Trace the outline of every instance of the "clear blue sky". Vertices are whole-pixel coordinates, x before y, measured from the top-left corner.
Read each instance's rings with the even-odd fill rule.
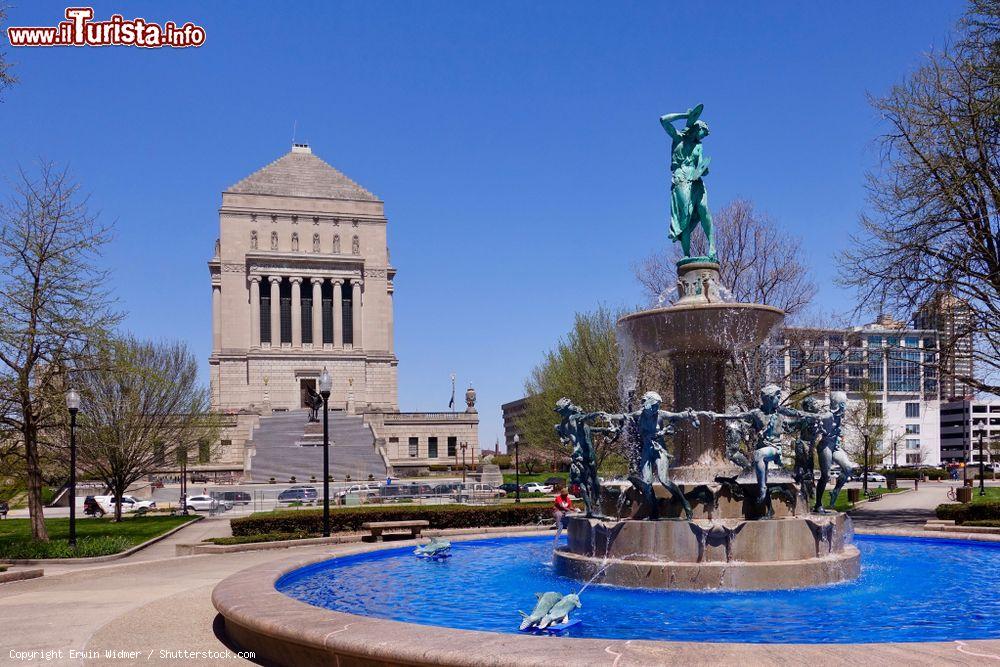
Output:
[[[295,120],[298,140],[385,200],[396,281],[396,331],[402,409],[446,409],[451,371],[479,390],[482,441],[489,446],[501,432],[500,404],[520,396],[527,371],[570,325],[574,311],[641,302],[631,264],[666,244],[668,141],[656,118],[702,101],[712,132],[705,149],[714,158],[708,191],[713,205],[748,196],[802,239],[821,287],[817,305],[826,311],[847,310],[852,302],[833,285],[832,254],[846,243],[864,203],[863,172],[874,163],[879,121],[866,102],[866,92],[883,92],[919,63],[920,54],[943,40],[965,7],[961,2],[914,2],[679,3],[675,2],[412,2],[93,2],[98,20],[117,12],[160,23],[193,21],[207,28],[206,46],[187,50],[116,48],[6,49],[21,80],[0,105],[0,177],[9,181],[17,168],[40,156],[69,164],[105,218],[117,221],[117,238],[106,254],[130,329],[140,335],[186,339],[204,365],[210,350],[210,289],[206,264],[217,236],[220,191],[289,150]],[[67,4],[22,0],[9,17],[11,25],[55,25]]]

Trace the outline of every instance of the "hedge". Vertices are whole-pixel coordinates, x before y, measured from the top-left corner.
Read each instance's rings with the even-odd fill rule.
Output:
[[[913,479],[923,475],[932,480],[940,480],[947,479],[949,476],[947,471],[937,468],[925,468],[921,469],[911,468],[900,468],[896,469],[888,468],[880,471],[883,475],[893,475],[898,479]],[[861,472],[857,468],[855,472]]]
[[[961,525],[967,521],[1000,520],[1000,502],[984,502],[982,503],[972,503],[964,504],[960,503],[939,505],[936,509],[936,517],[943,520],[952,520]]]
[[[432,529],[513,526],[534,524],[552,517],[552,508],[548,504],[532,505],[509,504],[496,506],[451,506],[445,505],[418,507],[357,507],[332,510],[330,516],[332,532],[359,532],[363,523],[373,521],[427,520]],[[247,517],[231,519],[232,535],[238,537],[274,533],[322,533],[322,510],[294,510],[256,513]]]

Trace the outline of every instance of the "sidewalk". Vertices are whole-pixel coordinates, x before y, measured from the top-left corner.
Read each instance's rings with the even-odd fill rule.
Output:
[[[934,482],[920,483],[919,489],[896,494],[884,494],[880,501],[864,503],[849,513],[856,527],[873,529],[875,528],[920,530],[926,521],[935,517],[934,509],[940,504],[949,502],[947,495],[948,490],[953,488],[953,484]]]

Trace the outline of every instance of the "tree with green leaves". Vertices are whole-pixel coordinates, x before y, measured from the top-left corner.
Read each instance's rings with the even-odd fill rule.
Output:
[[[592,313],[578,313],[575,317],[573,327],[555,346],[532,371],[525,385],[527,400],[524,414],[518,424],[522,439],[522,454],[526,443],[535,451],[549,452],[554,458],[565,459],[570,452],[556,435],[555,425],[560,421],[553,408],[561,397],[568,397],[586,410],[604,410],[620,412],[628,408],[619,389],[623,374],[621,352],[616,335],[616,322],[621,313],[615,313],[604,306]],[[635,361],[633,394],[640,395],[645,390],[654,389],[665,396],[672,396],[672,376],[665,362],[642,354]],[[599,468],[615,450],[599,434],[595,439],[595,459]]]
[[[880,465],[885,456],[884,441],[887,430],[883,413],[883,405],[875,389],[867,382],[862,385],[859,398],[848,407],[843,420],[845,435],[845,449],[854,461],[862,466],[863,478],[863,491],[868,492],[867,474],[877,462]],[[846,470],[840,474],[847,474]]]
[[[81,406],[78,420],[80,469],[89,476],[103,481],[116,499],[121,498],[129,487],[153,471],[194,451],[211,454],[205,449],[217,441],[219,423],[216,416],[210,412],[209,390],[199,383],[197,361],[184,343],[175,342],[150,342],[128,337],[106,343],[94,355],[97,362],[92,369],[73,374],[81,394]],[[115,503],[115,520],[121,520],[121,505]]]
[[[66,444],[68,419],[65,405],[66,373],[71,370],[90,367],[86,350],[105,337],[119,319],[106,286],[108,274],[96,265],[102,248],[110,240],[111,230],[89,211],[86,198],[65,170],[57,169],[52,163],[42,162],[36,175],[21,171],[9,201],[0,206],[0,431],[5,442],[14,442],[16,455],[23,459],[33,539],[47,541],[48,537],[44,522],[42,490],[46,455]]]
[[[12,66],[5,52],[0,51],[0,102],[3,102],[3,91],[17,82],[17,78],[13,75]],[[0,33],[5,33],[5,25],[10,6],[7,2],[0,2]]]

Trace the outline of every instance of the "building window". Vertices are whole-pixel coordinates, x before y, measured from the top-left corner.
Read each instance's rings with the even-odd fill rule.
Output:
[[[907,424],[905,427],[905,434],[920,434],[920,424]]]
[[[917,464],[921,463],[921,455],[918,453],[906,453],[906,462],[909,464]]]
[[[920,450],[920,439],[913,439],[907,438],[905,442],[906,448],[908,450]]]
[[[292,339],[291,330],[292,330],[291,311],[291,286],[289,281],[283,279],[279,285],[280,309],[280,343],[291,343]]]
[[[920,418],[920,404],[909,402],[905,404],[905,414],[906,418]]]
[[[868,416],[872,418],[881,418],[883,415],[883,405],[880,403],[873,403],[868,406]]]
[[[202,440],[198,442],[198,462],[202,464],[208,463],[210,459],[210,444],[207,440]]]
[[[428,458],[438,458],[438,437],[428,437]]]
[[[301,297],[301,332],[302,342],[310,344],[314,342],[312,338],[312,297]]]
[[[344,345],[353,345],[353,289],[351,284],[345,281],[342,287],[342,325],[343,329],[342,336]]]
[[[166,462],[165,447],[164,443],[161,441],[156,441],[153,443],[154,459],[154,464],[159,467],[164,466]]]
[[[409,456],[416,458],[419,454],[419,437],[410,437],[408,446],[409,450]]]
[[[452,457],[457,456],[457,436],[448,436],[447,441],[447,456]]]
[[[260,334],[262,343],[272,343],[270,323],[271,323],[270,310],[271,312],[269,296],[262,296],[260,300]]]

